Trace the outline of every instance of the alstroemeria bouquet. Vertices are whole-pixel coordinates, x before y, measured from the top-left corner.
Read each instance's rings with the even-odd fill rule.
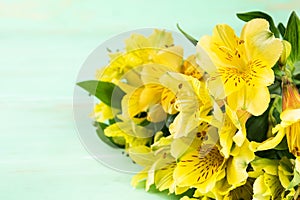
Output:
[[[177,27],[195,46],[195,54],[184,59],[183,48],[174,44],[172,34],[163,30],[156,30],[149,36],[133,33],[125,42],[125,50],[110,54],[110,63],[96,73],[96,80],[80,82],[79,85],[100,100],[95,106],[92,114],[99,137],[111,146],[122,148],[136,164],[145,168],[133,177],[132,186],[143,184],[148,191],[153,186],[159,191],[166,190],[185,199],[245,199],[267,200],[272,199],[297,199],[300,192],[300,71],[300,22],[295,12],[290,15],[287,25],[280,23],[276,27],[272,17],[262,12],[251,12],[236,15],[246,22],[239,37],[230,26],[223,24],[215,26],[211,36],[204,36],[198,41]]]

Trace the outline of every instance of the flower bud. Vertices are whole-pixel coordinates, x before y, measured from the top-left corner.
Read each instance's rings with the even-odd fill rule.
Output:
[[[284,40],[282,40],[283,48],[282,54],[281,55],[279,59],[279,65],[282,66],[286,65],[286,63],[291,51],[291,45],[288,41]]]
[[[287,77],[283,77],[282,86],[283,91],[282,96],[282,107],[283,111],[280,116],[281,120],[282,120],[281,125],[286,136],[289,149],[289,151],[297,157],[300,157],[300,134],[299,136],[300,130],[300,95],[298,90],[296,86],[291,82],[289,80]]]
[[[287,109],[299,109],[300,107],[300,96],[299,92],[297,88],[287,77],[283,77],[282,84],[282,107],[283,111]]]

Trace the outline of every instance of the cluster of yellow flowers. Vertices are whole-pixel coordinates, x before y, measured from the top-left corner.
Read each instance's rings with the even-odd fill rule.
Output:
[[[113,105],[116,96],[113,90],[110,95],[111,105],[102,101],[95,106],[92,116],[103,129],[103,134],[110,139],[111,143],[123,148],[134,162],[145,168],[131,179],[133,187],[143,183],[147,191],[153,186],[159,191],[167,190],[171,194],[180,195],[182,200],[193,199],[245,199],[267,200],[272,199],[296,199],[300,191],[298,187],[300,180],[300,97],[295,75],[300,62],[292,53],[298,50],[287,36],[280,40],[270,29],[269,21],[261,18],[256,18],[247,21],[238,37],[230,26],[222,24],[215,27],[211,36],[204,36],[196,43],[195,54],[184,59],[183,48],[175,45],[171,34],[163,30],[156,30],[148,37],[138,34],[133,34],[125,42],[125,51],[110,54],[110,64],[97,72],[98,84],[105,88],[105,83],[111,83],[123,93],[117,97],[118,106]]]

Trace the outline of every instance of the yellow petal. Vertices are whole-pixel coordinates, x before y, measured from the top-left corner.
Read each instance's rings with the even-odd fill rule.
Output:
[[[172,129],[175,138],[180,138],[178,137],[186,136],[201,123],[199,119],[201,113],[201,109],[205,107],[204,104],[210,104],[210,99],[205,88],[203,83],[196,79],[179,73],[172,73],[170,72],[163,75],[160,79],[161,83],[173,93],[176,94],[177,99],[175,105],[178,111],[180,112],[175,119],[173,123],[174,124]]]
[[[101,102],[97,104],[96,104],[94,108],[94,112],[92,113],[92,117],[94,117],[96,121],[100,122],[104,122],[109,119],[112,119],[114,117],[112,108],[108,106],[102,102]]]
[[[286,188],[290,185],[291,179],[291,178],[293,175],[293,166],[291,162],[288,158],[284,157],[279,161],[278,172],[278,176],[281,183],[284,188]]]
[[[173,177],[173,172],[176,165],[175,161],[171,164],[167,164],[156,171],[155,176],[155,182],[156,188],[160,191],[162,191],[168,189],[172,186],[174,182]]]
[[[253,185],[253,192],[254,190],[253,200],[268,200],[270,199],[269,195],[271,195],[269,188],[265,185],[264,176],[262,175],[258,177],[255,181]]]
[[[204,73],[203,68],[202,70],[196,62],[196,56],[194,55],[192,55],[185,59],[182,67],[181,68],[181,73],[185,74],[186,75],[191,76],[199,80],[203,77]]]
[[[182,194],[188,190],[189,189],[191,188],[187,187],[175,187],[175,194],[177,195]],[[172,193],[171,189],[170,192],[171,193]]]
[[[133,51],[131,50],[141,49],[149,47],[151,47],[149,42],[147,38],[143,35],[139,34],[132,34],[129,38],[125,40],[126,48],[127,51]]]
[[[165,112],[163,108],[160,104],[156,104],[156,105],[151,106],[148,112],[147,120],[151,122],[155,122],[154,123],[163,121],[167,118],[167,114]]]
[[[175,107],[176,96],[175,95],[173,92],[166,88],[164,88],[164,89],[161,96],[161,103],[163,108],[166,113],[171,114],[176,114],[178,112]]]
[[[225,96],[225,91],[222,79],[221,78],[218,74],[211,74],[210,78],[207,81],[207,86],[211,95],[217,100],[219,100],[224,99],[226,95]]]
[[[252,66],[252,70],[256,72],[255,74],[255,78],[253,80],[252,84],[255,84],[257,86],[268,86],[272,84],[273,84],[275,78],[274,71],[272,69],[268,68],[260,68]],[[248,85],[251,84],[250,82]]]
[[[216,72],[217,70],[216,66],[214,64],[206,51],[206,49],[209,49],[209,46],[211,38],[210,36],[205,36],[201,38],[196,47],[196,55],[197,61],[196,59],[197,64],[209,74],[212,74]]]
[[[296,158],[295,163],[295,168],[299,174],[300,172],[300,158],[298,158],[300,157]]]
[[[247,139],[246,142],[240,147],[235,146],[235,147],[232,152],[232,158],[229,159],[227,167],[227,179],[228,183],[235,186],[239,186],[243,184],[247,180],[248,176],[247,169],[249,163],[254,160],[255,156],[254,152],[250,150],[249,146],[249,142]]]
[[[194,138],[192,137],[181,137],[179,138],[174,138],[171,144],[171,150],[170,150],[173,157],[177,159],[181,157],[190,147],[190,146],[192,143]],[[191,133],[190,135],[192,135]]]
[[[157,54],[154,55],[153,60],[156,63],[169,68],[172,71],[179,71],[182,63],[183,61],[183,48],[178,46],[173,46],[175,47],[172,47],[158,51]]]
[[[222,200],[236,200],[241,199],[248,200],[252,199],[253,193],[253,185],[254,179],[250,178],[248,178],[245,184],[242,185],[238,187],[233,189],[232,188],[228,188],[230,189],[229,191],[225,193],[223,191],[223,195],[226,195],[221,198],[218,199]],[[225,187],[221,185],[220,185],[220,187]]]
[[[247,165],[248,164],[241,160],[236,159],[237,158],[230,158],[227,162],[227,167],[226,171],[228,179],[227,177],[228,184],[235,185],[239,186],[239,185],[244,183],[248,177],[248,175],[246,171]]]
[[[155,29],[151,35],[149,37],[149,41],[152,47],[161,48],[163,48],[168,47],[173,45],[173,38],[171,33],[169,32],[164,31],[166,30],[161,30]]]
[[[213,31],[213,34],[211,38],[210,51],[211,51],[210,56],[215,64],[219,67],[221,66],[226,67],[237,67],[242,65],[244,56],[244,51],[243,44],[238,41],[240,41],[231,27],[225,24],[221,24],[216,26]]]
[[[265,158],[257,158],[251,162],[251,165],[254,170],[255,171],[259,171],[267,173],[271,175],[277,176],[278,174],[278,167],[279,161],[277,160],[273,160]]]
[[[248,88],[247,86],[246,110],[252,114],[256,116],[263,114],[263,113],[268,107],[270,100],[270,95],[269,91],[267,87],[258,87]]]
[[[261,143],[258,143],[253,141],[250,143],[251,149],[253,149],[255,151],[261,151],[271,149],[277,146],[282,140],[285,135],[285,132],[282,130],[280,130],[275,136],[275,137],[268,138],[268,139]]]
[[[200,151],[194,151],[187,154],[183,156],[175,169],[174,174],[174,179],[177,185],[182,187],[189,186],[193,186],[197,185],[202,191],[208,192],[214,185],[216,179],[218,175],[222,170],[224,159],[217,148],[210,145],[205,145],[201,147]]]
[[[219,24],[221,25],[217,25],[213,31],[213,35],[212,40],[216,43],[221,46],[226,46],[232,49],[235,47],[236,47],[236,35],[233,29],[229,26],[225,24]]]
[[[236,110],[240,109],[242,110],[246,110],[253,115],[258,116],[262,114],[268,107],[268,105],[270,101],[270,94],[267,87],[252,87],[244,86],[244,88],[239,92],[232,93],[232,94],[228,96],[227,101],[228,99],[228,105],[229,105],[231,109]]]
[[[148,175],[148,170],[150,169],[146,168],[145,169],[141,171],[135,175],[133,177],[131,181],[131,185],[134,187],[137,187],[139,183],[146,180]]]
[[[280,116],[281,120],[285,122],[286,123],[294,123],[299,120],[300,120],[300,108],[298,109],[288,109],[282,112]]]
[[[128,152],[131,159],[139,165],[144,166],[150,166],[154,163],[155,159],[154,155],[150,148],[145,146],[136,146],[138,147],[133,147],[129,148]]]
[[[284,66],[286,63],[289,56],[291,52],[292,46],[291,48],[291,44],[288,41],[284,40],[282,40],[283,48],[282,55],[280,56],[279,63],[282,66]]]
[[[197,51],[196,56],[197,60],[196,60],[198,65],[208,73],[210,77],[207,81],[207,83],[209,90],[210,94],[216,98],[217,99],[224,99],[225,95],[224,86],[221,78],[217,71],[217,67],[216,67],[207,53],[203,46],[208,46],[205,48],[209,48],[207,43],[209,43],[210,38],[211,37],[207,36],[202,38],[201,39],[197,45]]]
[[[245,47],[247,51],[248,60],[258,60],[263,61],[262,65],[269,68],[273,67],[278,60],[283,48],[283,46],[280,39],[276,39],[269,29],[269,23],[264,19],[253,19],[246,24],[243,29],[241,35],[241,39],[245,40]]]
[[[104,129],[104,134],[109,137],[118,138],[120,137],[125,139],[127,145],[130,147],[145,145],[150,142],[153,131],[149,130],[144,127],[136,125],[136,124],[131,121],[126,121],[128,122],[118,122],[109,126],[108,127]]]

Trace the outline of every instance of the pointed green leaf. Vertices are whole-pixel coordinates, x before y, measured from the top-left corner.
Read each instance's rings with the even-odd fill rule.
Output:
[[[90,81],[86,81],[77,83],[77,85],[81,87],[87,91],[92,95],[93,95],[107,105],[110,106],[117,108],[121,108],[121,101],[123,97],[125,94],[119,87],[114,84],[110,82],[106,82],[93,80],[88,80]]]
[[[272,32],[273,32],[276,38],[277,37],[278,39],[279,35],[279,30],[277,29],[271,16],[263,12],[259,11],[252,11],[254,12],[238,13],[237,16],[238,18],[246,22],[247,22],[253,19],[257,18],[261,18],[265,19],[269,22],[270,26],[271,33]]]
[[[192,37],[192,36],[188,34],[180,28],[179,24],[177,24],[177,27],[180,32],[194,45],[196,46],[198,42],[197,40]]]
[[[281,23],[279,23],[277,27],[282,37],[286,36],[285,35],[286,30],[285,26]]]
[[[296,13],[294,12],[293,11],[289,18],[285,34],[284,39],[290,42],[290,43],[292,47],[291,53],[289,57],[289,61],[291,61],[291,63],[295,63],[296,61],[300,61],[300,21]]]

